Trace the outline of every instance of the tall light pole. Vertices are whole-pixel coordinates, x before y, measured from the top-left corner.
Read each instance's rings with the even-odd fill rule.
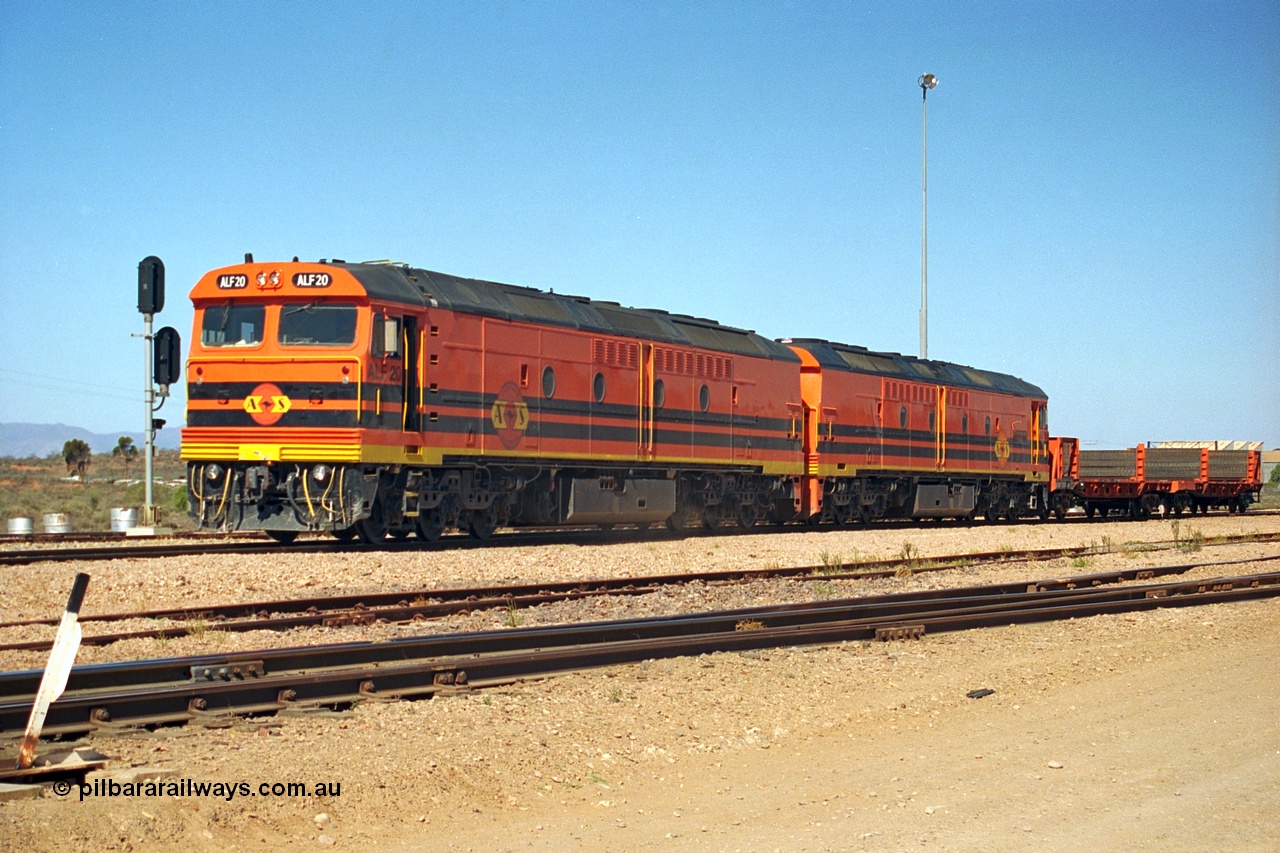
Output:
[[[922,277],[920,319],[920,357],[927,360],[927,336],[928,314],[927,289],[927,91],[936,87],[938,80],[934,74],[923,74],[917,81],[922,90]]]

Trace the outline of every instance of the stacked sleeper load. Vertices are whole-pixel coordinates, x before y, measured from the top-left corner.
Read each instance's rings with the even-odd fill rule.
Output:
[[[1248,475],[1248,465],[1249,451],[1239,451],[1209,450],[1208,477],[1212,480],[1244,480]]]
[[[1079,455],[1078,476],[1083,480],[1111,479],[1129,479],[1137,476],[1136,463],[1136,453],[1134,449],[1126,450],[1080,450]]]
[[[1201,451],[1197,448],[1150,448],[1146,451],[1145,464],[1145,475],[1147,480],[1198,480],[1201,472]]]

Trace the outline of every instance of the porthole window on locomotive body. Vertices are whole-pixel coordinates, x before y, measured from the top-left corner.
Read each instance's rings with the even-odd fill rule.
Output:
[[[552,366],[548,365],[543,369],[541,381],[543,394],[545,398],[549,398],[553,397],[556,386],[555,374]]]
[[[665,385],[662,379],[657,379],[654,385],[653,392],[653,403],[656,408],[662,408],[665,403]]]
[[[906,407],[904,406],[900,408],[900,427],[906,430],[908,417]]]
[[[705,413],[709,408],[710,398],[709,387],[705,383],[701,385],[699,393],[699,403],[701,411]]]
[[[606,386],[605,378],[602,373],[598,372],[594,375],[593,384],[593,393],[595,402],[601,403],[605,400]]]
[[[991,432],[991,420],[989,416],[985,418],[984,425],[984,431],[987,436],[989,436]]]

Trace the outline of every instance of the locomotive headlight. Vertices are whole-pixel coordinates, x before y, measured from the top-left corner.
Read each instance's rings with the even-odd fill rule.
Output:
[[[257,283],[261,286],[266,284],[267,278],[265,271],[261,271],[257,274],[256,279]]]
[[[205,478],[211,482],[215,482],[219,480],[223,473],[223,467],[215,463],[212,463],[205,467],[204,474]]]
[[[327,466],[323,464],[317,464],[311,468],[311,474],[314,480],[319,483],[324,483],[328,478],[332,470]]]
[[[278,285],[280,280],[280,274],[278,270],[272,272],[269,277],[270,282],[274,285]]]

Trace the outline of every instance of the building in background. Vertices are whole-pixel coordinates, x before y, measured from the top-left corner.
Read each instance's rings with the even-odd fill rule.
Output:
[[[1264,450],[1262,456],[1262,463],[1261,467],[1262,477],[1264,483],[1270,482],[1272,473],[1280,463],[1280,449]]]

